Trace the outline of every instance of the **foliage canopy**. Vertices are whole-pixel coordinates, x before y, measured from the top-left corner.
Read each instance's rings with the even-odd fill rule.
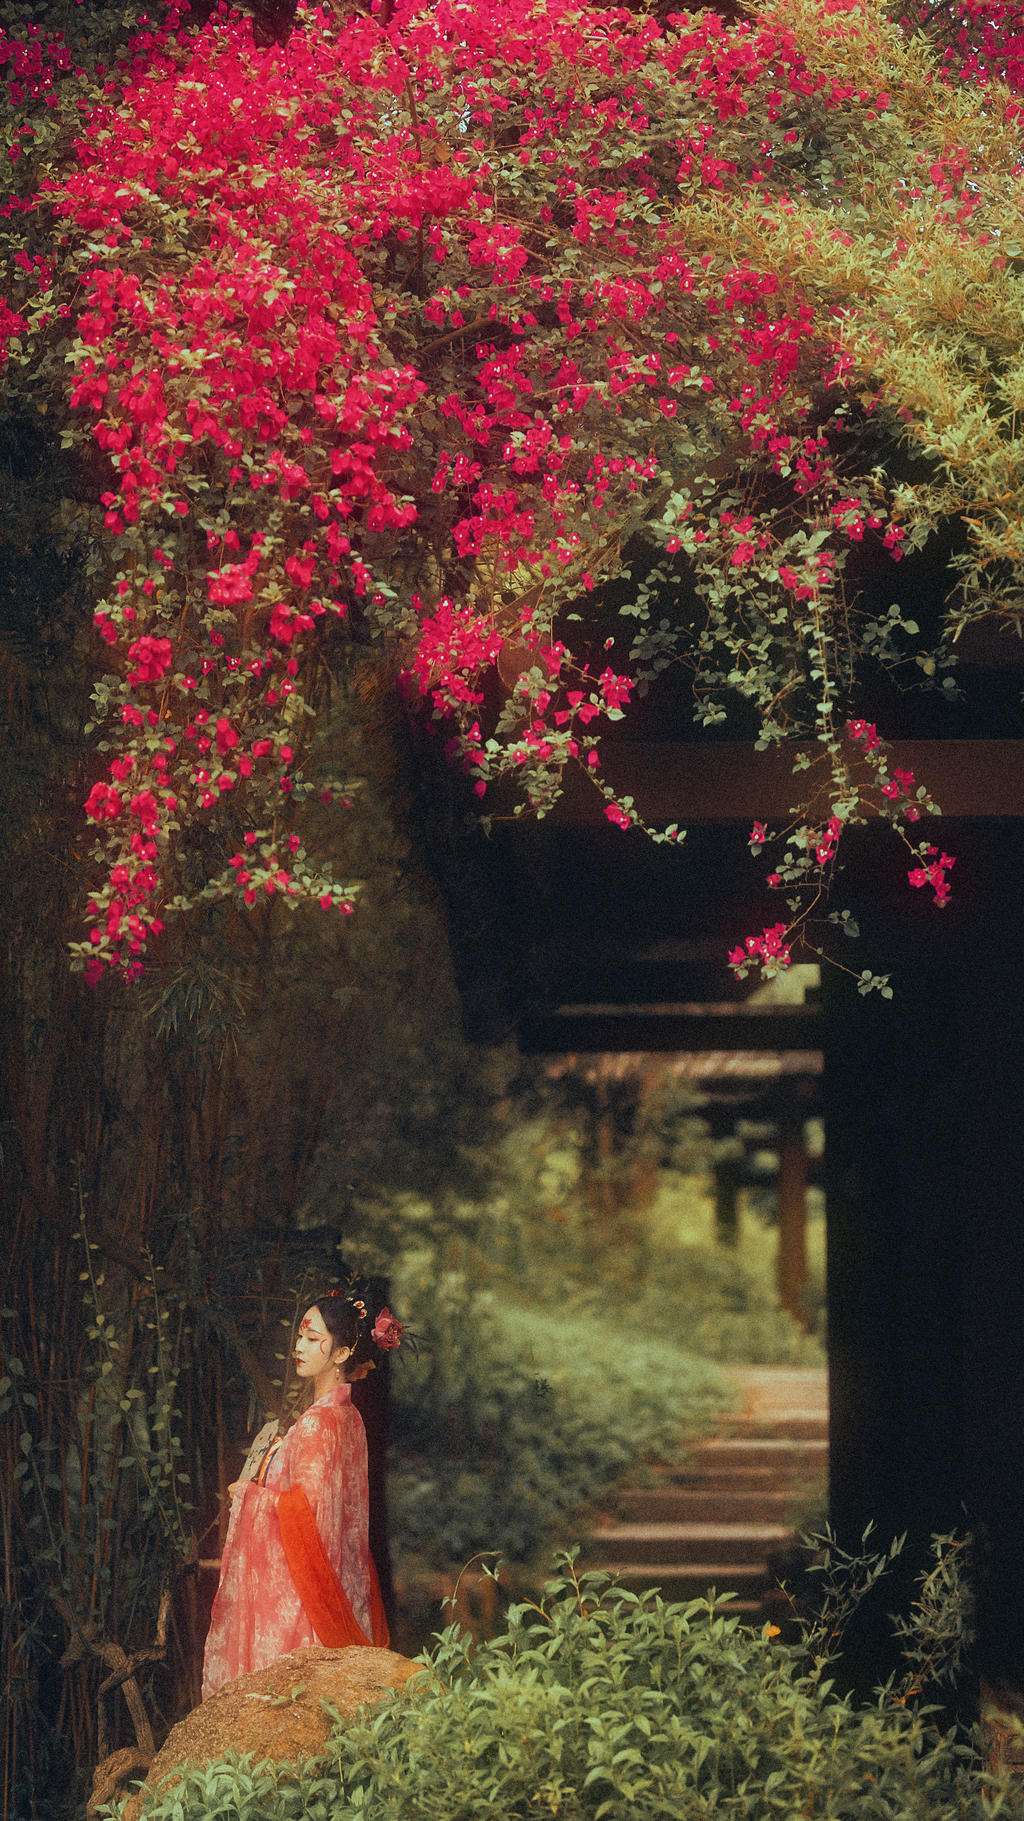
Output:
[[[93,517],[108,571],[94,617],[106,660],[96,675],[94,721],[106,768],[85,803],[96,836],[80,966],[136,973],[168,914],[217,897],[308,899],[347,913],[357,886],[307,850],[302,801],[352,794],[314,738],[332,673],[375,644],[443,722],[479,796],[511,779],[521,807],[543,814],[557,798],[566,765],[581,765],[622,828],[644,819],[603,780],[598,734],[665,665],[694,667],[697,718],[714,725],[738,695],[755,709],[761,745],[798,737],[805,795],[768,883],[787,894],[782,918],[731,956],[736,969],[782,967],[828,885],[844,829],[871,816],[889,820],[910,849],[909,880],[946,902],[950,862],[915,826],[932,801],[856,710],[864,663],[905,668],[923,686],[955,691],[949,647],[929,645],[897,606],[877,615],[858,608],[858,553],[870,545],[895,560],[957,522],[948,632],[984,615],[1017,621],[1021,599],[1022,203],[1018,99],[976,55],[976,86],[954,86],[926,34],[892,22],[873,0],[783,0],[730,23],[713,11],[667,18],[511,0],[486,15],[447,0],[427,11],[401,5],[388,20],[310,12],[284,47],[252,47],[242,21],[220,16],[197,39],[144,33],[141,53],[83,114],[73,154],[53,135],[41,145],[39,205],[13,211],[4,326],[13,395],[59,405],[63,435],[101,496]],[[20,107],[61,51],[37,32],[27,52],[5,39]],[[631,621],[628,658],[607,657],[614,605]]]

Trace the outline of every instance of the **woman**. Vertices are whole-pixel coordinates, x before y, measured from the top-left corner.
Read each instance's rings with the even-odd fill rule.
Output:
[[[365,1370],[372,1369],[374,1348],[389,1350],[399,1344],[401,1327],[385,1308],[370,1333],[364,1303],[329,1290],[305,1312],[295,1343],[296,1375],[312,1382],[314,1401],[284,1437],[267,1448],[255,1477],[231,1485],[232,1510],[205,1654],[203,1699],[239,1674],[265,1666],[280,1656],[303,1645],[387,1645],[388,1631],[367,1538],[368,1510],[366,1440],[362,1420],[351,1401],[350,1378]]]

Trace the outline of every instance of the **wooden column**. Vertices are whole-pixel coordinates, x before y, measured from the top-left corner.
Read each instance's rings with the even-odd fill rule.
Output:
[[[779,1145],[779,1170],[777,1190],[777,1238],[776,1281],[780,1303],[803,1327],[808,1326],[805,1293],[807,1284],[806,1201],[808,1162],[804,1131],[804,1107],[794,1091],[783,1108],[780,1120]]]
[[[907,1570],[923,1560],[931,1533],[971,1527],[977,1539],[978,1666],[988,1679],[1024,1689],[1024,958],[1020,907],[1024,900],[1024,840],[1018,824],[943,826],[944,845],[957,856],[954,898],[944,912],[903,890],[888,910],[865,892],[862,927],[874,931],[857,963],[893,973],[894,1001],[859,997],[839,975],[825,976],[828,1018],[825,1087],[832,1515],[844,1544],[856,1547],[869,1520],[882,1540],[908,1531]],[[895,1577],[863,1620],[852,1651],[866,1682],[886,1668],[887,1613],[907,1590]]]
[[[715,1196],[715,1232],[718,1243],[733,1248],[737,1246],[739,1237],[738,1178],[735,1163],[730,1159],[714,1165]]]
[[[899,1004],[848,995],[842,978],[824,983],[831,1015],[825,1074],[826,1184],[828,1215],[827,1283],[830,1385],[830,1508],[842,1546],[856,1550],[869,1522],[882,1547],[904,1531],[910,1540],[903,1567],[864,1610],[849,1645],[848,1666],[865,1691],[897,1665],[887,1613],[907,1603],[913,1571],[925,1560],[929,1536],[962,1523],[963,1457],[963,1337],[959,1290],[963,1253],[963,1232],[957,1191],[958,1049],[951,985],[947,971],[926,964],[899,945]]]
[[[976,1538],[976,1582],[979,1667],[990,1682],[1024,1693],[1024,942],[1024,836],[1019,825],[993,824],[964,848],[961,890],[973,903],[973,926],[957,977],[960,1018],[958,1156],[966,1415],[964,1508]]]

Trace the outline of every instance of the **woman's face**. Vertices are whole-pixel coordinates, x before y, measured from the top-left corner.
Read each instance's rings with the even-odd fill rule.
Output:
[[[341,1351],[325,1324],[318,1308],[313,1306],[307,1310],[300,1323],[295,1344],[295,1357],[296,1373],[298,1377],[315,1379],[330,1367],[336,1352]]]

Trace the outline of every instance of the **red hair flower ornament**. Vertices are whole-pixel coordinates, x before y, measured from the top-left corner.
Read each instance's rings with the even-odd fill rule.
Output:
[[[397,1349],[400,1345],[404,1326],[393,1316],[388,1308],[384,1307],[378,1316],[371,1334],[371,1338],[378,1348],[385,1352]]]

